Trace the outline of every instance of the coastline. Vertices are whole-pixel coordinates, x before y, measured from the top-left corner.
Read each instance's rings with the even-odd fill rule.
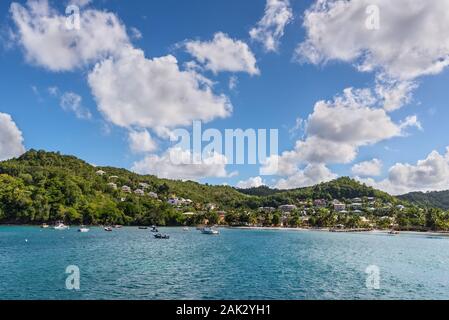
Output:
[[[390,230],[375,229],[371,230],[342,230],[336,232],[329,228],[302,228],[280,227],[254,227],[240,226],[236,227],[226,226],[222,226],[225,228],[234,229],[262,231],[286,231],[309,232],[321,232],[344,233],[349,233],[378,234],[389,234]],[[415,235],[436,236],[442,236],[449,237],[449,232],[439,231],[399,231],[399,234]]]

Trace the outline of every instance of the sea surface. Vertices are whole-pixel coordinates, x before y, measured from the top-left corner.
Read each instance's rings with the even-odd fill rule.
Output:
[[[449,299],[449,237],[406,234],[394,236],[386,234],[358,233],[334,233],[310,231],[292,231],[221,229],[220,236],[203,235],[192,227],[188,232],[179,228],[163,228],[159,230],[172,236],[169,240],[155,240],[150,231],[124,227],[107,233],[100,228],[92,228],[89,233],[78,233],[76,227],[66,231],[59,231],[34,227],[6,227],[0,227],[0,299],[142,299],[146,300],[189,299],[376,299]],[[67,290],[66,283],[68,266],[78,266],[80,273],[80,290]]]

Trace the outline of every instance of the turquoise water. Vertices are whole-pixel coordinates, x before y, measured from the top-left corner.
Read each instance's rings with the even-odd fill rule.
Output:
[[[220,236],[206,236],[193,229],[187,232],[179,228],[163,228],[159,231],[172,235],[170,240],[154,240],[149,231],[135,228],[125,228],[108,233],[99,228],[94,228],[88,233],[78,233],[75,228],[67,231],[45,230],[33,227],[0,227],[0,299],[7,299],[449,299],[449,238],[418,235],[348,234],[305,231],[267,231],[222,229]],[[81,287],[78,292],[65,289],[65,268],[70,265],[79,266],[81,275]],[[366,267],[376,265],[380,270],[380,290],[366,289]]]

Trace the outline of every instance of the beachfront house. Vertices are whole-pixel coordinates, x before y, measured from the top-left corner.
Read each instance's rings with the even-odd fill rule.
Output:
[[[127,193],[131,193],[132,191],[130,187],[125,185],[123,186],[122,186],[121,190],[123,191],[121,192]]]
[[[281,205],[280,207],[279,205],[279,210],[285,213],[289,213],[297,209],[297,206],[295,205]]]

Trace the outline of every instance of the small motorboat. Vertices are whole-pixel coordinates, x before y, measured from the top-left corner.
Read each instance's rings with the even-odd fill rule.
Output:
[[[49,226],[49,225],[45,223],[44,222],[41,226],[41,228],[45,229],[50,227]]]
[[[393,230],[392,230],[388,233],[391,235],[399,235],[400,234],[399,231]]]
[[[215,229],[207,227],[201,230],[202,234],[214,235],[218,235],[219,233],[219,231]]]
[[[157,233],[159,234],[155,234],[154,237],[157,239],[170,239],[170,236],[168,235],[163,234]]]
[[[189,231],[189,228],[188,227],[184,227],[183,230],[184,231]]]
[[[146,230],[149,228],[145,226],[139,226],[138,229],[142,230]]]
[[[155,227],[157,226],[152,226],[152,228],[151,232],[158,233],[159,232],[157,228]]]
[[[113,228],[111,227],[105,227],[104,230],[108,232],[112,232],[113,230]]]
[[[78,232],[82,233],[86,233],[90,231],[90,229],[84,226],[81,226],[78,230]]]
[[[58,223],[54,226],[54,230],[66,230],[70,228],[64,224],[65,223],[60,222]]]

